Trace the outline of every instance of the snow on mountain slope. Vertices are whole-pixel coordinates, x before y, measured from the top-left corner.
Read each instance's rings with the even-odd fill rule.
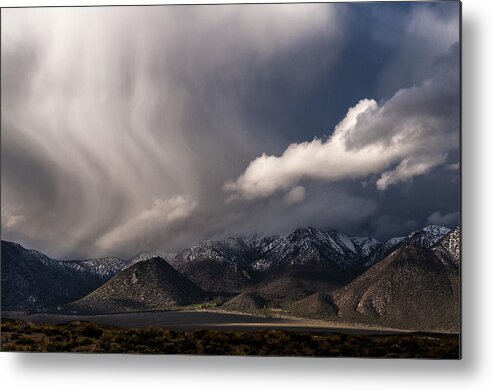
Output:
[[[405,244],[410,244],[429,249],[445,236],[451,230],[448,228],[434,225],[430,225],[420,230],[416,230],[405,236],[392,238],[386,241],[374,251],[365,263],[365,267],[370,267],[389,254],[396,248]]]
[[[397,247],[405,241],[406,237],[396,237],[387,240],[375,249],[369,256],[368,260],[363,264],[367,268],[373,265],[390,253],[392,249]]]
[[[160,257],[168,261],[176,255],[174,254],[153,251],[153,252],[147,251],[149,252],[142,252],[130,260],[126,260],[115,257],[107,257],[94,259],[80,260],[49,260],[50,265],[60,268],[68,268],[87,273],[97,276],[105,281],[119,273],[121,271],[131,266],[136,263],[156,257]]]
[[[433,246],[432,251],[446,264],[452,265],[457,268],[458,268],[460,260],[460,232],[459,227],[457,227],[451,231]]]
[[[396,246],[405,240],[408,237],[396,237],[389,239],[385,242],[384,241],[384,246],[385,248],[389,249]]]
[[[33,250],[23,250],[25,255],[40,262],[54,270],[64,273],[76,272],[103,283],[123,270],[136,263],[158,256],[166,260],[175,268],[197,282],[203,282],[203,287],[221,288],[223,284],[228,284],[232,291],[237,288],[249,285],[259,272],[265,272],[272,268],[294,265],[301,266],[308,265],[312,268],[338,273],[345,276],[353,277],[373,265],[396,249],[404,244],[411,244],[426,248],[436,247],[436,253],[456,264],[459,258],[459,232],[451,232],[448,228],[437,226],[429,226],[404,236],[390,239],[383,243],[371,237],[351,237],[336,231],[326,232],[313,228],[300,228],[287,235],[262,237],[258,236],[246,237],[231,237],[223,241],[206,240],[176,255],[160,252],[144,252],[128,260],[112,257],[73,261],[53,260]]]
[[[129,261],[123,260],[119,258],[113,257],[105,257],[107,258],[92,259],[77,261],[57,261],[60,267],[64,267],[71,268],[83,272],[89,273],[97,276],[104,280],[106,280],[117,274],[119,272],[129,266]]]
[[[442,226],[431,225],[426,227],[421,230],[416,231],[412,233],[407,236],[408,240],[407,243],[417,245],[425,248],[430,248],[450,232],[450,229]]]
[[[83,296],[100,286],[102,282],[99,277],[79,270],[64,262],[54,260],[39,252],[27,249],[16,243],[1,241],[1,288],[2,310],[25,311],[46,311],[50,308],[73,300]]]
[[[222,241],[206,240],[178,254],[172,259],[169,262],[173,267],[194,282],[203,289],[209,291],[224,291],[235,292],[247,286],[251,285],[252,281],[248,265],[260,256],[261,247],[260,242],[264,243],[264,240],[255,237],[251,238],[232,238]]]
[[[382,243],[376,239],[371,237],[351,237],[351,240],[354,244],[356,248],[358,253],[363,257],[367,257],[375,251],[377,247],[381,245]]]
[[[345,271],[351,273],[371,266],[388,254],[395,248],[405,243],[430,248],[448,232],[448,228],[437,226],[429,226],[411,233],[407,236],[392,238],[383,243],[374,238],[368,237],[352,237],[336,231],[325,232],[311,227],[298,229],[287,235],[265,237],[231,238],[221,241],[205,241],[186,250],[170,261],[175,266],[180,268],[182,264],[195,262],[206,259],[218,262],[234,263],[251,270],[262,272],[274,267],[285,265],[297,265],[316,264],[322,266],[332,264]]]
[[[335,236],[338,242],[343,244],[343,246],[340,250],[349,250],[354,253],[356,253],[357,252],[353,242],[351,240],[348,236],[344,234],[339,232],[335,232]]]
[[[170,262],[172,265],[180,268],[184,264],[189,264],[199,262],[206,260],[215,261],[219,263],[229,263],[240,266],[247,269],[251,269],[251,264],[257,262],[261,263],[263,258],[267,254],[274,253],[274,249],[280,250],[285,247],[286,237],[282,236],[269,236],[265,237],[255,236],[250,237],[231,237],[223,241],[206,240],[191,247],[176,255]],[[265,262],[270,263],[270,259]]]
[[[262,251],[262,257],[251,264],[251,267],[256,270],[263,271],[269,268],[277,266],[299,264],[297,265],[312,264],[317,264],[321,266],[325,264],[333,264],[345,271],[352,272],[357,268],[359,256],[354,244],[347,235],[336,232],[323,232],[311,227],[309,228],[298,229],[289,235],[277,237],[268,243]]]

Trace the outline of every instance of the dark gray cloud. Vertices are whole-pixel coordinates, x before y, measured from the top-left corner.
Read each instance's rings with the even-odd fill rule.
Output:
[[[457,212],[453,212],[445,214],[443,214],[439,211],[434,211],[428,218],[429,223],[432,224],[438,225],[451,226],[458,225],[459,221],[459,213]]]
[[[386,13],[364,12],[356,5],[329,4],[279,5],[10,9],[2,11],[2,111],[1,158],[2,236],[60,257],[111,255],[129,256],[144,249],[177,250],[203,239],[240,235],[288,232],[302,225],[390,236],[392,229],[383,230],[379,216],[388,215],[393,223],[412,220],[398,211],[404,196],[383,200],[375,185],[387,171],[387,186],[410,185],[417,166],[434,153],[444,157],[419,173],[431,175],[438,164],[448,167],[457,163],[456,146],[420,147],[416,156],[402,154],[364,175],[341,176],[336,183],[314,180],[303,173],[266,197],[250,197],[250,202],[226,200],[232,196],[222,189],[225,183],[239,177],[251,161],[265,153],[276,157],[290,144],[326,134],[361,98],[374,98],[382,121],[395,122],[398,118],[420,116],[436,122],[439,129],[451,125],[435,142],[448,142],[442,135],[456,135],[457,55],[446,52],[457,39],[457,14],[437,7],[419,6],[415,8],[379,6],[392,11],[393,24],[383,24]],[[455,211],[453,198],[445,205],[413,206],[416,224],[423,223],[437,210],[442,219]],[[361,125],[357,127],[359,143],[370,134],[386,141],[388,127]],[[413,52],[417,52],[412,78],[399,84],[398,75],[408,67]],[[433,21],[433,31],[419,32],[426,21]],[[430,191],[434,186],[413,180],[422,191]],[[387,42],[388,31],[395,32],[396,42]],[[447,168],[446,177],[458,176],[456,171]],[[275,176],[264,178],[269,183],[276,183]],[[405,87],[406,94],[395,95]],[[232,192],[241,195],[240,187]]]
[[[453,61],[451,66],[455,71],[458,55],[455,44],[439,55],[443,68],[440,73],[431,75],[419,84],[413,87],[400,89],[389,99],[378,103],[372,99],[363,99],[349,109],[344,119],[336,126],[334,132],[325,140],[319,138],[309,142],[293,143],[279,156],[264,154],[250,162],[244,173],[234,181],[230,181],[225,184],[225,190],[232,193],[231,199],[252,200],[270,196],[279,191],[286,191],[305,178],[322,181],[333,182],[349,178],[353,179],[364,178],[374,174],[379,176],[376,185],[379,190],[386,190],[389,186],[411,180],[416,176],[426,174],[435,167],[446,163],[450,152],[457,151],[459,147],[459,82],[458,71],[450,72],[446,59],[447,52]]]

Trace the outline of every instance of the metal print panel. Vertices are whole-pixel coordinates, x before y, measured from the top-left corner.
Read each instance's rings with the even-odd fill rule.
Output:
[[[40,8],[4,8],[1,12],[1,350],[7,351],[257,355],[355,357],[460,358],[460,2],[434,2],[257,4]]]

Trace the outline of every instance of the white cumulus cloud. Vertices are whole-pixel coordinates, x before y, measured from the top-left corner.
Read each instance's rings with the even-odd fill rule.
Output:
[[[448,226],[450,227],[458,224],[459,220],[459,212],[454,212],[442,215],[443,214],[439,211],[434,211],[428,218],[428,223],[436,225]]]
[[[304,201],[306,197],[306,191],[304,187],[302,186],[297,186],[293,188],[285,195],[283,199],[284,203],[289,206],[289,205],[293,205],[298,204]]]
[[[251,162],[242,175],[235,180],[226,182],[223,189],[231,193],[231,199],[251,200],[270,196],[281,190],[286,190],[296,185],[303,179],[332,182],[348,179],[364,178],[373,175],[380,175],[377,185],[379,190],[384,190],[389,186],[427,173],[433,168],[446,162],[447,152],[458,149],[457,90],[458,86],[455,79],[439,78],[427,80],[420,85],[397,91],[389,100],[379,103],[371,99],[364,99],[348,110],[346,116],[336,127],[332,135],[325,140],[318,139],[308,142],[291,144],[280,156],[276,156],[264,154]]]
[[[443,164],[446,160],[447,155],[440,155],[435,157],[431,156],[428,156],[416,158],[410,158],[402,160],[400,164],[393,170],[389,171],[383,173],[376,183],[378,190],[386,190],[391,185],[411,180],[415,176],[426,174],[434,167]]]

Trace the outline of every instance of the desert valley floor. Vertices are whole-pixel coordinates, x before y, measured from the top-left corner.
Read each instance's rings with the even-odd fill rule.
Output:
[[[74,315],[41,313],[35,314],[26,314],[18,312],[6,312],[1,315],[6,319],[12,319],[41,324],[61,324],[74,321],[85,321],[97,324],[127,328],[137,328],[144,329],[150,327],[157,327],[170,330],[196,330],[207,329],[241,331],[277,330],[307,332],[334,332],[350,334],[383,334],[413,332],[409,330],[380,327],[376,327],[360,324],[353,324],[292,317],[272,317],[240,313],[217,311],[171,311],[167,312],[151,311],[147,312],[95,315]]]

